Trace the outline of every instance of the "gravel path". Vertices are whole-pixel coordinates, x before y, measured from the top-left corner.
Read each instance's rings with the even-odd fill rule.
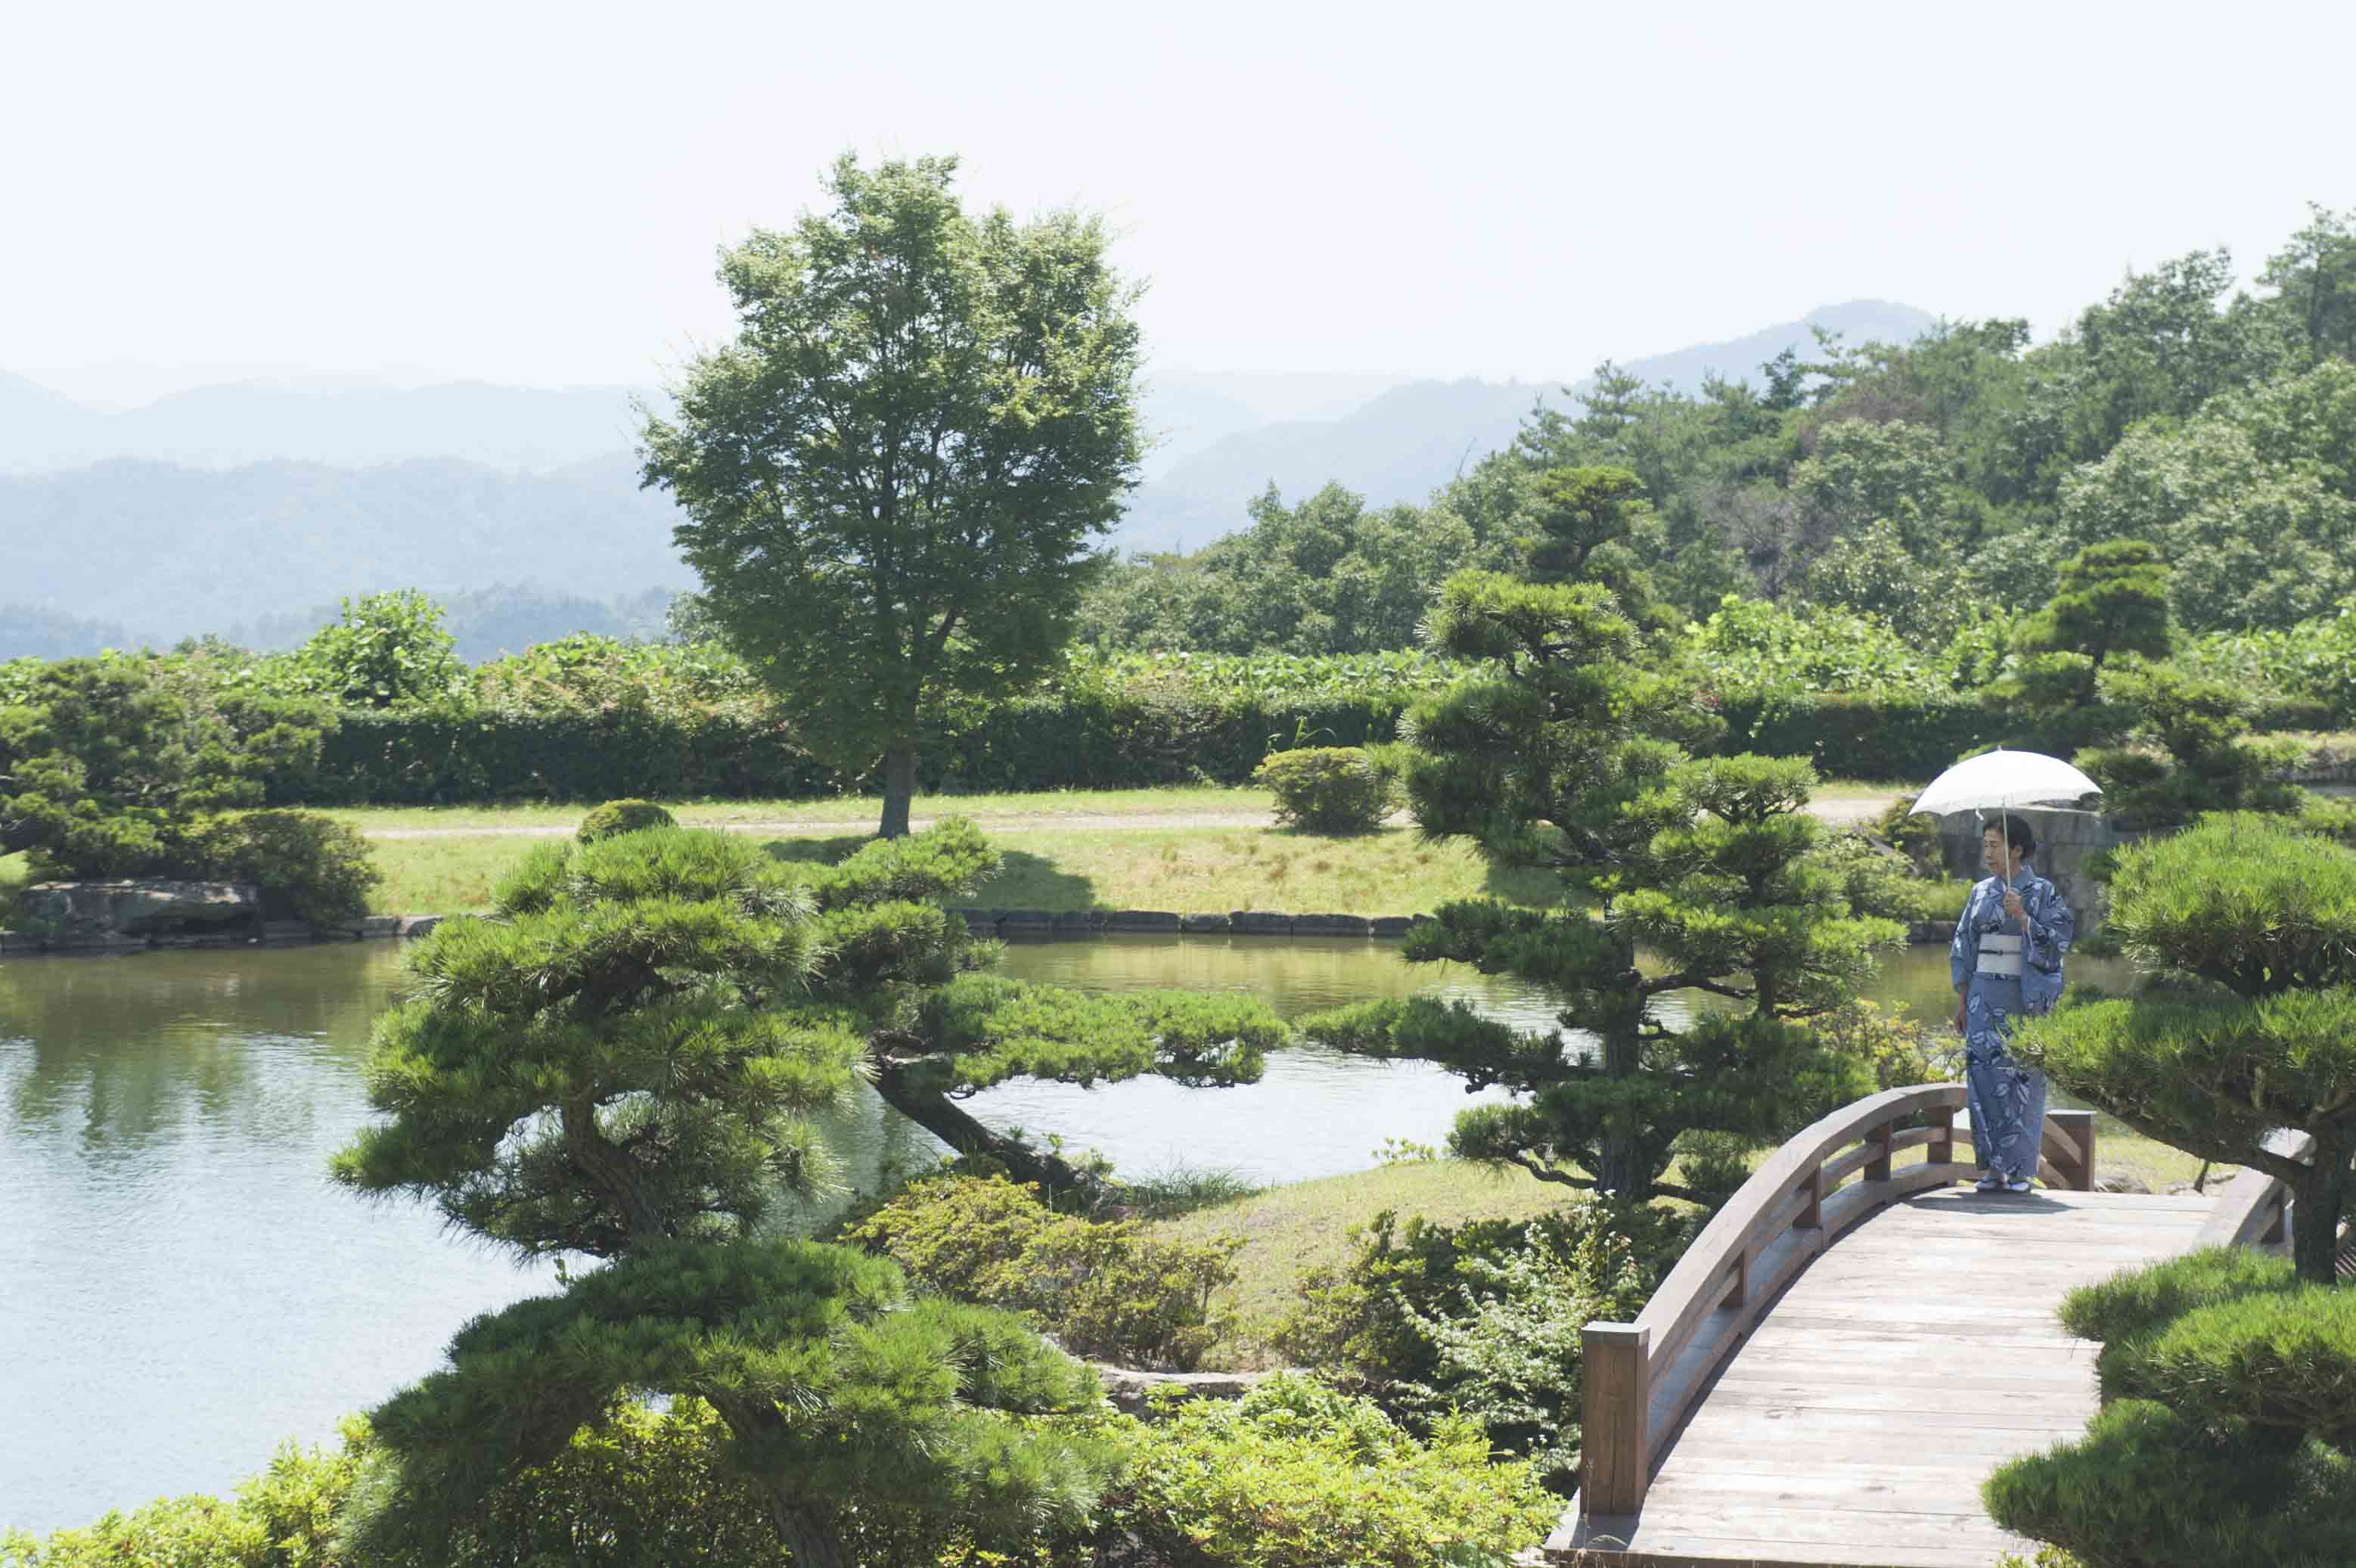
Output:
[[[1162,831],[1194,828],[1273,828],[1273,814],[1265,811],[1229,812],[1205,811],[1132,814],[1039,812],[1017,814],[976,814],[972,819],[977,826],[996,836],[1036,831]],[[366,829],[364,836],[372,840],[412,840],[484,837],[570,838],[575,829],[568,824]],[[771,837],[829,836],[873,832],[876,820],[873,815],[856,819],[731,822],[705,824],[734,832],[765,834]],[[1846,826],[1871,820],[1898,797],[1892,795],[1818,801],[1812,804],[1811,812],[1828,823]],[[938,819],[912,816],[911,830],[921,831]],[[1401,811],[1388,820],[1395,824],[1408,825],[1412,819]]]

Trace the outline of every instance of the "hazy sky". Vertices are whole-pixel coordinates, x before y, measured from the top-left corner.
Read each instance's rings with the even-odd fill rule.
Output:
[[[2345,4],[1690,6],[1673,23],[1635,5],[1016,5],[378,4],[57,5],[0,0],[0,365],[77,395],[125,401],[205,381],[286,373],[570,384],[648,381],[731,325],[712,274],[714,249],[809,207],[835,153],[961,153],[969,201],[1101,208],[1120,229],[1119,261],[1151,281],[1144,313],[1155,362],[1200,369],[1541,377],[1743,332],[1836,300],[1878,295],[1954,316],[2027,315],[2041,336],[2133,266],[2222,242],[2252,271],[2317,201],[2356,206],[2345,81],[2356,9]]]

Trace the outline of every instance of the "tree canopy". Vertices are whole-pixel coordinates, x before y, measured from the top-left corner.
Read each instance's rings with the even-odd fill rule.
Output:
[[[687,515],[675,538],[704,582],[703,609],[777,694],[808,746],[840,764],[884,763],[884,833],[904,833],[924,725],[948,704],[1013,694],[1046,672],[1066,640],[1082,586],[1096,566],[1087,543],[1114,522],[1141,452],[1134,394],[1141,351],[1132,289],[1109,265],[1101,221],[1067,211],[1019,224],[1002,209],[969,215],[953,190],[957,159],[885,160],[871,169],[846,155],[828,179],[832,207],[723,252],[720,273],[741,322],[735,341],[692,360],[677,389],[676,417],[647,420],[643,478],[669,490]]]

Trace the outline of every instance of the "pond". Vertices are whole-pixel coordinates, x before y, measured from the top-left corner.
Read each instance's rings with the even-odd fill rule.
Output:
[[[359,1073],[369,1027],[401,980],[394,943],[0,962],[0,1183],[10,1214],[0,1240],[0,1525],[47,1530],[170,1493],[224,1490],[260,1467],[281,1438],[327,1441],[339,1414],[362,1409],[435,1366],[448,1337],[469,1316],[547,1287],[551,1278],[452,1237],[414,1204],[368,1204],[327,1181],[327,1157],[369,1118]],[[1103,1150],[1126,1173],[1223,1168],[1264,1183],[1365,1169],[1387,1138],[1439,1144],[1468,1098],[1456,1079],[1422,1064],[1376,1062],[1306,1047],[1278,1054],[1257,1086],[1197,1090],[1153,1079],[1089,1090],[1016,1082],[967,1102],[983,1121]],[[1526,1027],[1551,1027],[1550,1009],[1532,988],[1451,965],[1408,966],[1394,945],[1354,940],[1116,938],[1011,947],[1006,968],[1019,976],[1099,990],[1153,985],[1257,992],[1287,1016],[1365,997],[1430,993]],[[937,1143],[864,1090],[827,1128],[855,1186],[929,1162]],[[1937,1017],[1947,997],[1944,951],[1918,950],[1887,963],[1876,993]],[[2115,983],[2089,962],[2085,979]]]

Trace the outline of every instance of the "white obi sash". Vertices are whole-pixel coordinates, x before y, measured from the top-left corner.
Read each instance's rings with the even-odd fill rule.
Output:
[[[2023,954],[2023,936],[1987,932],[1978,937],[1976,972],[1983,975],[2019,979],[2024,973]]]

